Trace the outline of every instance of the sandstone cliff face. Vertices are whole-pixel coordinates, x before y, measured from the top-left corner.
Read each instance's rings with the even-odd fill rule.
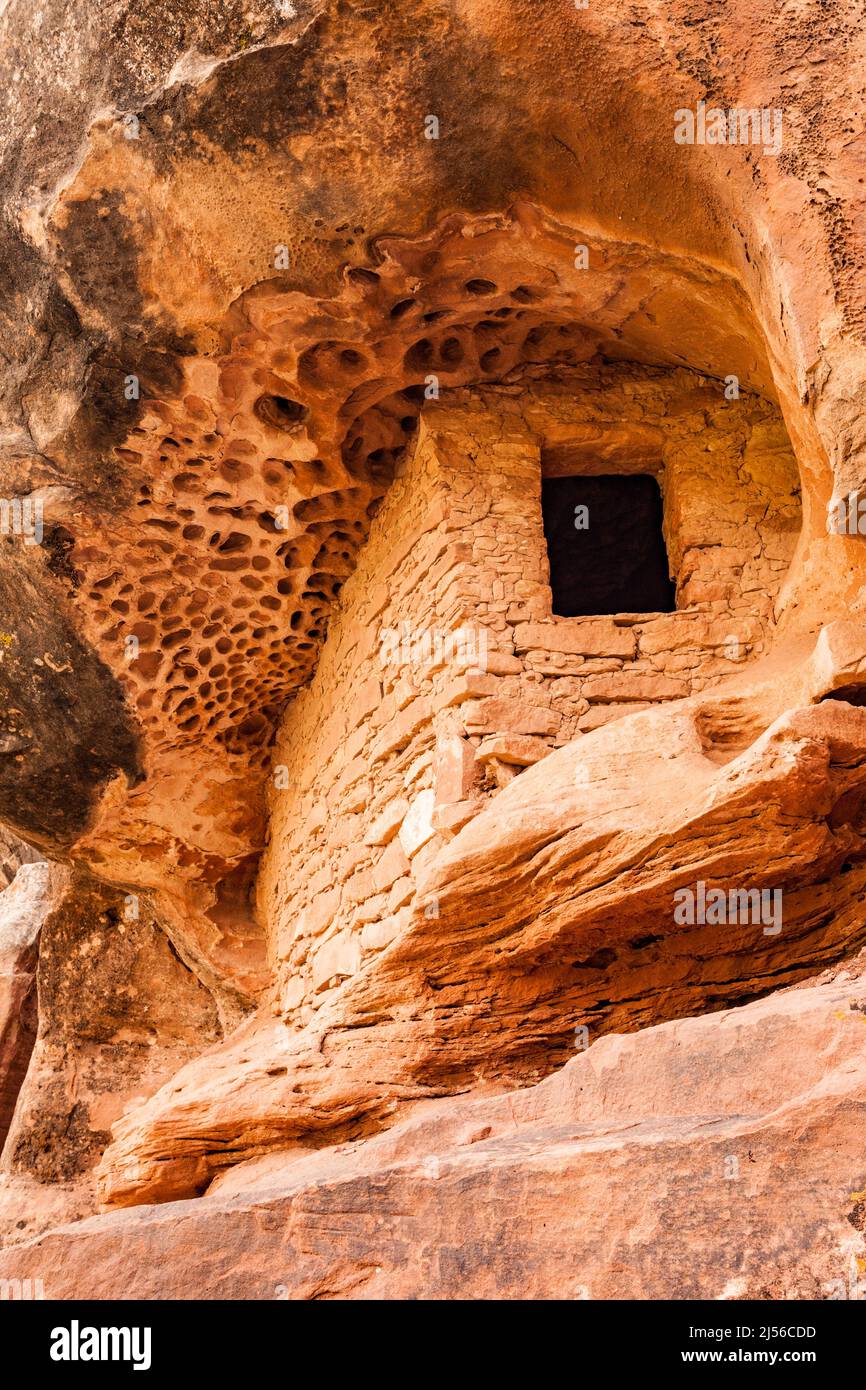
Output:
[[[353,6],[339,0],[86,6],[3,7],[0,460],[0,957],[0,1274],[42,1278],[62,1297],[87,1273],[95,1297],[125,1289],[145,1297],[820,1296],[862,1259],[863,947],[866,942],[866,567],[857,510],[864,469],[862,26],[854,6],[718,8],[522,2]],[[557,478],[653,479],[675,607],[567,616],[552,579],[546,501]],[[683,112],[732,111],[731,140],[680,142]],[[349,1212],[337,1240],[316,1236],[321,1213]]]
[[[845,972],[744,1007],[603,1039],[538,1086],[498,1096],[431,1102],[421,1114],[378,1137],[312,1152],[297,1150],[235,1168],[202,1198],[95,1217],[6,1252],[0,1268],[44,1281],[49,1297],[76,1296],[84,1270],[94,1298],[111,1298],[131,1286],[141,1298],[279,1299],[382,1298],[709,1299],[862,1298],[864,1198],[848,1181],[862,1163],[864,980],[862,955]]]

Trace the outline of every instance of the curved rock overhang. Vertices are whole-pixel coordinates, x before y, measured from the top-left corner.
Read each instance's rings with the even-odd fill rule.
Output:
[[[162,24],[161,6],[124,16],[113,65],[98,79],[100,31],[81,50],[89,81],[76,84],[44,42],[20,79],[40,114],[32,129],[6,136],[10,194],[4,234],[12,307],[3,463],[9,493],[43,498],[50,541],[35,554],[5,547],[16,598],[31,581],[46,612],[50,668],[69,660],[95,697],[65,721],[62,671],[37,689],[15,674],[25,722],[48,733],[55,718],[65,740],[53,762],[16,748],[0,812],[30,839],[81,858],[104,878],[161,893],[178,935],[201,969],[253,996],[266,980],[258,931],[234,908],[266,836],[261,788],[272,730],[283,704],[312,671],[328,614],[412,429],[430,377],[447,386],[502,380],[526,362],[612,360],[688,366],[780,401],[804,482],[804,532],[786,593],[787,622],[796,631],[849,604],[860,588],[852,543],[823,534],[829,496],[860,484],[862,311],[857,298],[854,152],[836,135],[851,97],[850,79],[797,78],[798,24],[774,25],[768,11],[745,44],[733,14],[692,24],[687,5],[664,18],[639,10],[626,28],[616,5],[581,10],[550,0],[539,27],[537,4],[388,5],[298,4],[286,20],[261,5],[248,28],[235,11]],[[677,146],[674,113],[701,100],[735,104],[784,109],[788,143],[776,158],[745,148]],[[848,61],[859,31],[840,5],[821,45],[829,69]],[[77,769],[72,809],[59,819],[33,791],[69,765]],[[34,37],[21,5],[3,15],[15,57]]]

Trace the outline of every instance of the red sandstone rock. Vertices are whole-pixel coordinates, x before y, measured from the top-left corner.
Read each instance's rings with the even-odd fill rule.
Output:
[[[549,752],[549,747],[540,739],[525,735],[502,734],[483,740],[476,752],[475,757],[477,761],[484,762],[494,758],[505,763],[527,767],[537,762]]]
[[[20,866],[10,884],[0,894],[0,1152],[3,1147],[30,1059],[36,1034],[36,1002],[35,978],[38,936],[49,907],[52,872],[46,863],[27,863]]]
[[[804,16],[787,7],[670,10],[469,0],[461,6],[244,3],[94,7],[8,0],[0,16],[0,45],[14,79],[3,84],[0,348],[0,822],[0,882],[19,872],[0,904],[0,1110],[11,1123],[0,1170],[4,1277],[43,1277],[51,1294],[302,1297],[821,1296],[863,1259],[862,958],[862,902],[866,888],[866,567],[856,508],[864,484],[863,201],[857,130],[859,15],[841,3]],[[676,612],[563,613],[545,535],[544,486],[556,478],[655,479]],[[782,116],[781,149],[677,143],[678,118],[699,101],[742,102]],[[783,894],[783,919],[690,920],[674,907],[715,895]],[[96,1167],[105,1206],[141,1206],[31,1237],[96,1208]],[[20,535],[23,504],[44,509],[44,536]],[[9,909],[44,879],[52,901]],[[827,530],[841,500],[855,522]],[[624,525],[608,551],[627,562]]]
[[[720,766],[707,755],[719,709],[698,700],[671,710],[653,710],[566,747],[518,777],[429,864],[406,932],[371,962],[293,1038],[278,1025],[251,1025],[218,1051],[195,1063],[117,1128],[102,1165],[103,1196],[112,1204],[179,1196],[201,1189],[222,1166],[221,1150],[229,1141],[234,1161],[308,1132],[337,1127],[353,1116],[378,1125],[393,1111],[396,1100],[461,1089],[478,1073],[521,1081],[548,1072],[567,1057],[577,1024],[597,1034],[715,1007],[763,984],[802,978],[863,941],[859,900],[866,870],[858,865],[862,842],[849,808],[859,805],[866,765],[855,751],[866,729],[866,714],[840,701],[781,715],[747,751]],[[702,880],[728,888],[741,882],[784,895],[784,928],[768,921],[676,924],[673,907],[679,890]],[[754,702],[772,694],[758,685]],[[183,1135],[182,1154],[172,1135]],[[513,891],[502,897],[504,877]]]
[[[48,1296],[110,1298],[121,1288],[132,1297],[281,1298],[821,1298],[853,1295],[866,1262],[862,1201],[863,1046],[866,1006],[862,957],[855,969],[738,1009],[600,1039],[539,1086],[481,1098],[429,1103],[404,1123],[378,1138],[236,1166],[201,1199],[94,1218],[0,1253],[0,1277],[43,1277]]]

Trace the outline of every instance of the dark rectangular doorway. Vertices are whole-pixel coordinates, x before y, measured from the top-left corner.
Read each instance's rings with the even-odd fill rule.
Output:
[[[615,475],[554,477],[542,479],[542,513],[550,567],[554,614],[561,616],[610,615],[623,612],[667,612],[675,610],[675,586],[669,577],[668,560],[662,529],[662,500],[657,480],[649,474]]]

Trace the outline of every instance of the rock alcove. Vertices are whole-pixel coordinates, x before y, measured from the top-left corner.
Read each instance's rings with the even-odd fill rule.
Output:
[[[49,24],[13,0],[0,17],[18,73],[2,148],[9,203],[1,230],[13,313],[2,329],[4,491],[45,505],[44,545],[4,538],[0,560],[0,818],[53,865],[39,866],[41,941],[15,957],[16,998],[39,997],[38,1035],[18,1036],[1,1190],[16,1263],[69,1288],[78,1255],[102,1288],[132,1259],[137,1288],[170,1285],[175,1223],[148,1211],[30,1241],[39,1230],[103,1207],[181,1201],[203,1250],[220,1222],[275,1184],[297,1231],[330,1182],[351,1187],[343,1212],[370,1213],[370,1173],[445,1246],[484,1217],[485,1239],[527,1249],[523,1288],[558,1294],[580,1239],[598,1288],[644,1292],[661,1266],[699,1296],[719,1296],[716,1274],[625,1229],[645,1263],[600,1255],[587,1217],[548,1250],[538,1196],[558,1161],[615,1213],[639,1200],[670,1231],[701,1190],[708,1113],[726,1155],[740,1136],[762,1134],[778,1159],[752,1205],[706,1242],[753,1292],[781,1204],[826,1236],[819,1252],[790,1252],[790,1281],[821,1281],[851,1230],[845,1195],[862,1190],[849,1022],[858,1027],[864,884],[864,568],[859,537],[827,535],[826,504],[861,485],[862,302],[850,120],[855,23],[832,7],[814,66],[812,19],[638,13],[607,5],[343,5],[193,6],[170,18],[159,4],[71,32],[54,0]],[[544,522],[544,489],[601,478],[651,481],[670,587],[655,602],[568,613],[553,590]],[[781,153],[677,146],[672,115],[709,90],[727,106],[741,90],[787,112]],[[298,1245],[278,1252],[300,1297],[398,1287],[393,1247],[369,1252],[359,1257]],[[771,936],[760,922],[676,922],[674,895],[698,883],[784,893],[785,929]],[[223,1248],[210,1265],[216,1288],[262,1294],[276,1257],[262,1219],[242,1273]],[[399,1287],[455,1294],[456,1283],[435,1260]],[[455,1166],[452,1187],[418,1165],[440,1152]],[[839,1105],[808,1100],[837,1064]],[[484,1260],[465,1259],[462,1292],[484,1288]],[[617,1205],[615,1147],[636,1185]],[[536,1224],[503,1235],[496,1208]],[[799,1168],[803,1152],[823,1179],[821,1200]],[[148,1239],[167,1258],[135,1260]],[[642,1125],[640,1153],[620,1131]]]

